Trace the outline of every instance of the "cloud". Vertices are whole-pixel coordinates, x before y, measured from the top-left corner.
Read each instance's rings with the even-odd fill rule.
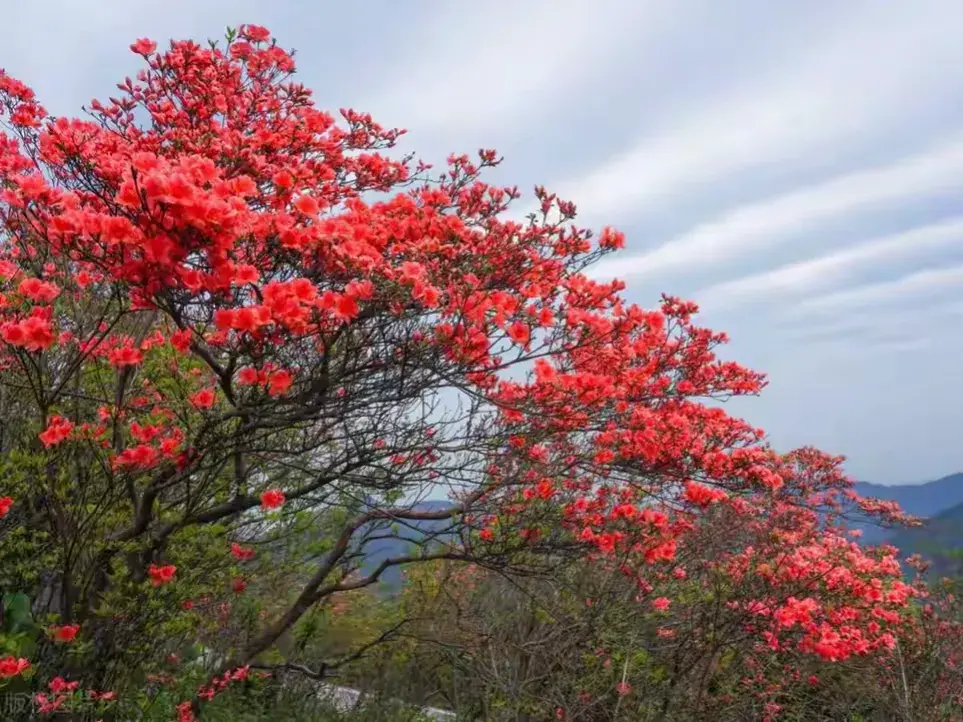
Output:
[[[716,220],[698,226],[681,236],[650,252],[599,264],[592,274],[601,277],[615,274],[622,278],[647,276],[668,270],[683,271],[734,258],[787,240],[804,229],[833,218],[872,210],[894,202],[928,197],[963,187],[963,138],[955,137],[931,150],[885,166],[851,173],[770,199],[735,208]]]
[[[789,319],[835,312],[868,306],[875,306],[919,296],[939,295],[948,288],[963,284],[963,264],[953,266],[929,269],[907,275],[895,280],[865,285],[851,290],[838,292],[805,300],[795,305],[785,313]]]
[[[474,134],[480,130],[504,130],[530,110],[543,111],[545,103],[560,97],[576,83],[606,69],[624,47],[634,46],[633,53],[658,26],[659,4],[648,0],[629,3],[607,0],[592,3],[585,0],[530,0],[521,3],[451,4],[420,36],[420,46],[411,63],[404,63],[388,76],[384,85],[358,104],[390,125],[400,125],[418,133]],[[522,125],[514,126],[523,134],[530,131]]]
[[[115,83],[139,69],[141,61],[128,50],[128,46],[139,37],[150,37],[159,41],[162,47],[170,37],[202,39],[211,33],[220,38],[227,26],[247,22],[263,22],[265,13],[253,0],[208,0],[202,3],[185,0],[166,0],[162,3],[140,3],[127,0],[99,0],[89,3],[80,3],[69,0],[35,0],[28,3],[13,3],[4,10],[4,61],[7,71],[32,86],[47,109],[56,114],[74,115],[93,97],[103,97],[115,91]]]
[[[878,329],[917,332],[923,327],[929,324],[942,325],[958,317],[963,317],[963,302],[952,302],[927,307],[924,312],[917,308],[899,310],[875,309],[833,317],[827,323],[825,319],[810,320],[790,325],[783,325],[776,331],[780,336],[793,339],[808,339],[817,337],[852,337],[862,335]]]
[[[866,354],[878,359],[881,354],[898,353],[906,353],[933,349],[936,344],[933,333],[921,333],[917,330],[906,329],[898,331],[888,331],[868,332],[856,337],[839,335],[830,332],[809,334],[801,339],[805,341],[807,348],[817,350],[821,354],[833,352],[846,356],[851,362],[863,358]]]
[[[949,238],[963,183],[963,42],[963,3],[957,0],[807,2],[619,0],[533,0],[513,3],[389,2],[325,5],[300,0],[272,4],[247,0],[147,3],[126,0],[6,2],[3,66],[34,87],[51,112],[75,114],[90,98],[110,95],[116,82],[141,66],[126,46],[137,37],[218,37],[226,26],[250,21],[268,26],[284,46],[298,49],[299,77],[327,110],[350,105],[413,132],[400,149],[436,162],[446,152],[495,145],[508,161],[485,179],[527,188],[537,181],[576,203],[586,225],[619,224],[628,232],[629,255],[593,269],[598,276],[626,276],[631,301],[649,293],[652,280],[679,291],[702,287],[695,298],[733,334],[725,356],[771,372],[771,386],[761,398],[734,401],[752,422],[769,429],[777,446],[820,445],[850,455],[850,472],[881,481],[920,480],[963,469],[963,450],[956,433],[963,421],[963,387],[946,382],[957,377],[963,315],[943,305],[958,300],[963,247]],[[673,243],[656,250],[653,238]]]
[[[908,352],[928,350],[933,347],[933,342],[931,338],[926,336],[920,337],[909,337],[899,340],[869,344],[865,350],[869,352],[878,353],[882,352],[891,353],[904,353]]]
[[[963,81],[963,48],[956,29],[963,20],[963,5],[946,2],[912,3],[850,3],[844,16],[828,18],[829,32],[798,39],[801,61],[794,65],[778,62],[758,68],[755,82],[747,86],[723,88],[692,107],[687,117],[674,118],[671,126],[639,139],[635,145],[582,177],[550,185],[562,197],[576,202],[585,221],[619,222],[629,217],[642,217],[648,210],[693,186],[731,179],[731,175],[753,168],[790,163],[824,164],[834,149],[863,144],[944,101],[936,89]]]
[[[866,364],[864,357],[871,354],[874,363],[893,359],[880,355],[886,353],[905,353],[939,348],[945,353],[947,346],[956,347],[960,341],[960,326],[963,319],[963,302],[958,301],[936,305],[928,305],[924,308],[876,309],[854,313],[839,313],[829,318],[815,319],[796,325],[781,325],[772,331],[771,338],[775,345],[795,349],[797,360],[806,359],[803,363],[814,363],[818,360],[825,360],[825,354],[831,352],[847,359],[850,364]],[[869,368],[856,365],[853,374],[871,374]]]
[[[950,220],[867,241],[837,252],[782,266],[772,270],[717,284],[694,295],[701,305],[708,309],[728,308],[746,303],[768,301],[783,296],[791,296],[821,289],[848,279],[859,269],[881,262],[911,257],[953,246],[963,246],[963,217]]]

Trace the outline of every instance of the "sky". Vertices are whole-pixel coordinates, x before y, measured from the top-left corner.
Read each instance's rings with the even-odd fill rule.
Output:
[[[858,480],[912,484],[963,470],[963,42],[963,3],[958,0],[899,2],[815,0],[495,0],[479,4],[436,0],[331,2],[244,0],[96,0],[32,0],[5,7],[0,66],[33,87],[52,114],[75,115],[93,98],[107,98],[140,61],[127,48],[135,38],[222,38],[225,27],[254,22],[268,27],[283,46],[296,49],[300,77],[327,110],[350,107],[369,112],[384,125],[409,129],[401,148],[435,163],[451,153],[495,147],[506,160],[488,179],[527,191],[516,212],[524,215],[536,182],[576,203],[584,226],[615,225],[627,235],[627,248],[591,271],[598,279],[623,278],[629,300],[651,307],[663,292],[700,302],[702,324],[731,334],[724,356],[768,373],[770,384],[759,398],[733,400],[730,411],[765,429],[780,450],[809,444],[848,457],[847,471]]]

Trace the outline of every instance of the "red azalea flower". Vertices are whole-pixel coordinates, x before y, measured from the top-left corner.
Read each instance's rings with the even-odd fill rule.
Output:
[[[176,566],[171,564],[160,566],[152,564],[149,568],[148,573],[154,586],[158,586],[166,584],[172,581],[176,572]]]
[[[24,658],[16,658],[12,656],[8,656],[0,659],[0,679],[12,677],[20,674],[30,667],[30,662]]]
[[[283,492],[277,489],[271,489],[266,491],[265,491],[260,495],[261,505],[263,509],[272,509],[280,507],[285,503],[285,496]]]
[[[255,549],[248,547],[244,547],[235,542],[231,546],[231,554],[237,559],[241,561],[249,560],[255,556]]]
[[[150,55],[155,51],[157,46],[156,42],[142,37],[130,46],[130,50],[135,53],[141,55]]]
[[[216,392],[211,388],[205,388],[191,396],[190,401],[196,408],[203,409],[209,409],[214,405],[216,398]]]
[[[75,624],[52,627],[51,631],[53,636],[56,641],[61,642],[68,643],[73,641],[77,635],[80,629],[80,625]]]

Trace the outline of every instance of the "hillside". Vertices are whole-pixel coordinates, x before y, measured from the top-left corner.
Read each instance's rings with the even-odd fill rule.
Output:
[[[888,486],[866,482],[857,482],[856,489],[861,495],[896,501],[907,512],[923,519],[923,526],[910,528],[885,529],[869,524],[853,524],[863,530],[865,541],[871,543],[889,542],[906,554],[919,553],[933,561],[935,571],[942,574],[963,569],[963,564],[953,555],[953,550],[963,551],[963,473],[957,473],[926,483]]]
[[[885,542],[892,543],[907,554],[919,553],[934,561],[934,569],[944,573],[955,565],[963,569],[963,563],[953,559],[952,550],[963,550],[963,473],[957,473],[933,481],[915,484],[885,485],[868,482],[856,482],[856,490],[860,495],[895,501],[908,512],[925,520],[922,527],[889,529],[865,522],[853,521],[850,526],[863,529],[863,542],[874,544]],[[391,535],[404,538],[373,538],[364,544],[365,561],[361,569],[369,573],[386,559],[402,556],[416,550],[416,542],[447,527],[448,520],[411,522],[402,527],[395,525]],[[390,567],[382,576],[383,588],[389,592],[397,589],[402,580],[402,568]],[[422,501],[415,507],[420,510],[439,510],[451,504],[447,500]],[[380,537],[390,530],[382,528],[373,536]]]
[[[888,535],[887,540],[906,554],[919,553],[931,561],[933,572],[942,576],[963,573],[963,504],[958,504],[925,520],[923,526],[896,530]]]
[[[449,519],[406,522],[403,526],[399,524],[389,525],[380,524],[372,527],[370,538],[363,543],[364,559],[362,572],[369,573],[385,560],[400,557],[418,552],[418,543],[433,535],[439,535],[439,541],[443,541],[447,536],[444,532],[450,525]],[[381,577],[381,581],[388,591],[396,589],[400,586],[402,578],[402,566],[393,566],[385,570]],[[439,500],[427,500],[417,504],[414,508],[420,511],[439,511],[451,505],[451,501]]]
[[[957,473],[932,481],[918,484],[884,485],[867,482],[857,482],[856,491],[861,495],[896,501],[905,511],[918,516],[930,517],[959,504],[963,504],[963,473]]]

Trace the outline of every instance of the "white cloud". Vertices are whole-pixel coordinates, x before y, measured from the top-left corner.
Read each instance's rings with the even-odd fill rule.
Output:
[[[691,186],[721,180],[747,168],[791,162],[822,163],[833,147],[860,142],[919,113],[927,103],[941,102],[934,90],[963,81],[963,49],[957,29],[963,21],[963,6],[950,2],[849,4],[847,17],[829,19],[834,26],[825,37],[803,38],[802,62],[794,66],[760,67],[754,86],[723,90],[718,96],[694,106],[688,118],[676,119],[671,128],[641,139],[636,146],[608,161],[587,176],[550,186],[561,196],[578,204],[583,220],[613,222],[631,215],[640,216],[654,205]]]
[[[941,324],[958,317],[963,317],[963,302],[951,302],[926,308],[925,313],[916,308],[905,310],[870,310],[833,317],[828,323],[819,321],[782,327],[778,329],[779,335],[786,338],[799,339],[818,337],[838,337],[860,335],[877,330],[905,332],[918,330],[925,325]]]
[[[934,347],[934,340],[932,335],[915,332],[892,332],[875,335],[863,336],[853,339],[842,337],[808,338],[806,342],[809,348],[818,348],[820,353],[825,353],[831,348],[840,352],[852,358],[868,354],[877,357],[882,353],[901,353],[924,350]]]
[[[877,354],[882,352],[889,353],[903,353],[927,350],[933,348],[933,339],[928,336],[919,336],[917,337],[909,337],[903,340],[877,343],[871,343],[866,346],[865,350]]]
[[[910,257],[952,246],[963,246],[963,217],[954,219],[867,241],[834,253],[790,264],[765,272],[718,284],[694,294],[704,309],[726,308],[746,303],[768,300],[782,296],[791,296],[827,287],[851,277],[854,271],[876,263]]]
[[[804,317],[810,315],[846,311],[855,308],[880,305],[910,297],[938,295],[948,288],[963,285],[963,264],[946,267],[929,269],[910,274],[895,280],[865,285],[852,289],[804,300],[787,311],[787,317]]]
[[[844,339],[834,339],[814,342],[820,349],[820,353],[825,353],[828,347],[833,347],[853,359],[868,356],[878,359],[882,355],[909,353],[929,350],[933,348],[935,344],[934,338],[930,335],[921,335],[917,333],[905,333],[901,334],[890,334],[879,337],[860,338],[856,344]]]
[[[705,266],[788,240],[801,230],[832,218],[870,210],[897,201],[905,201],[932,196],[963,187],[963,140],[957,137],[926,152],[883,167],[860,171],[834,178],[828,181],[767,200],[738,207],[715,220],[696,227],[683,235],[648,253],[606,262],[593,269],[593,275],[600,277],[615,275],[623,278],[645,276],[666,271]]]
[[[958,343],[963,317],[963,302],[952,302],[939,305],[930,305],[924,308],[890,309],[884,308],[854,313],[840,313],[829,318],[799,325],[782,326],[775,330],[776,343],[792,349],[801,357],[808,356],[811,362],[815,358],[824,358],[824,354],[831,350],[838,352],[852,361],[867,354],[879,359],[882,353],[898,353],[924,350]]]
[[[142,61],[129,52],[128,46],[139,37],[152,37],[163,47],[169,38],[192,38],[201,41],[210,33],[220,37],[227,26],[247,22],[268,22],[264,8],[256,8],[254,0],[207,0],[203,3],[184,0],[166,0],[162,3],[132,2],[128,0],[101,0],[85,3],[68,0],[35,0],[28,3],[12,3],[4,11],[4,63],[8,71],[35,89],[40,100],[54,114],[74,115],[93,97],[103,97],[115,91],[115,83],[139,69]]]
[[[634,45],[634,53],[657,28],[662,9],[649,0],[626,3],[615,0],[529,0],[520,3],[452,4],[419,36],[413,62],[397,69],[380,90],[358,104],[390,125],[401,125],[416,132],[437,132],[470,134],[481,129],[506,129],[504,125],[564,93],[573,84],[606,69],[621,48]],[[520,125],[520,133],[531,132]]]

